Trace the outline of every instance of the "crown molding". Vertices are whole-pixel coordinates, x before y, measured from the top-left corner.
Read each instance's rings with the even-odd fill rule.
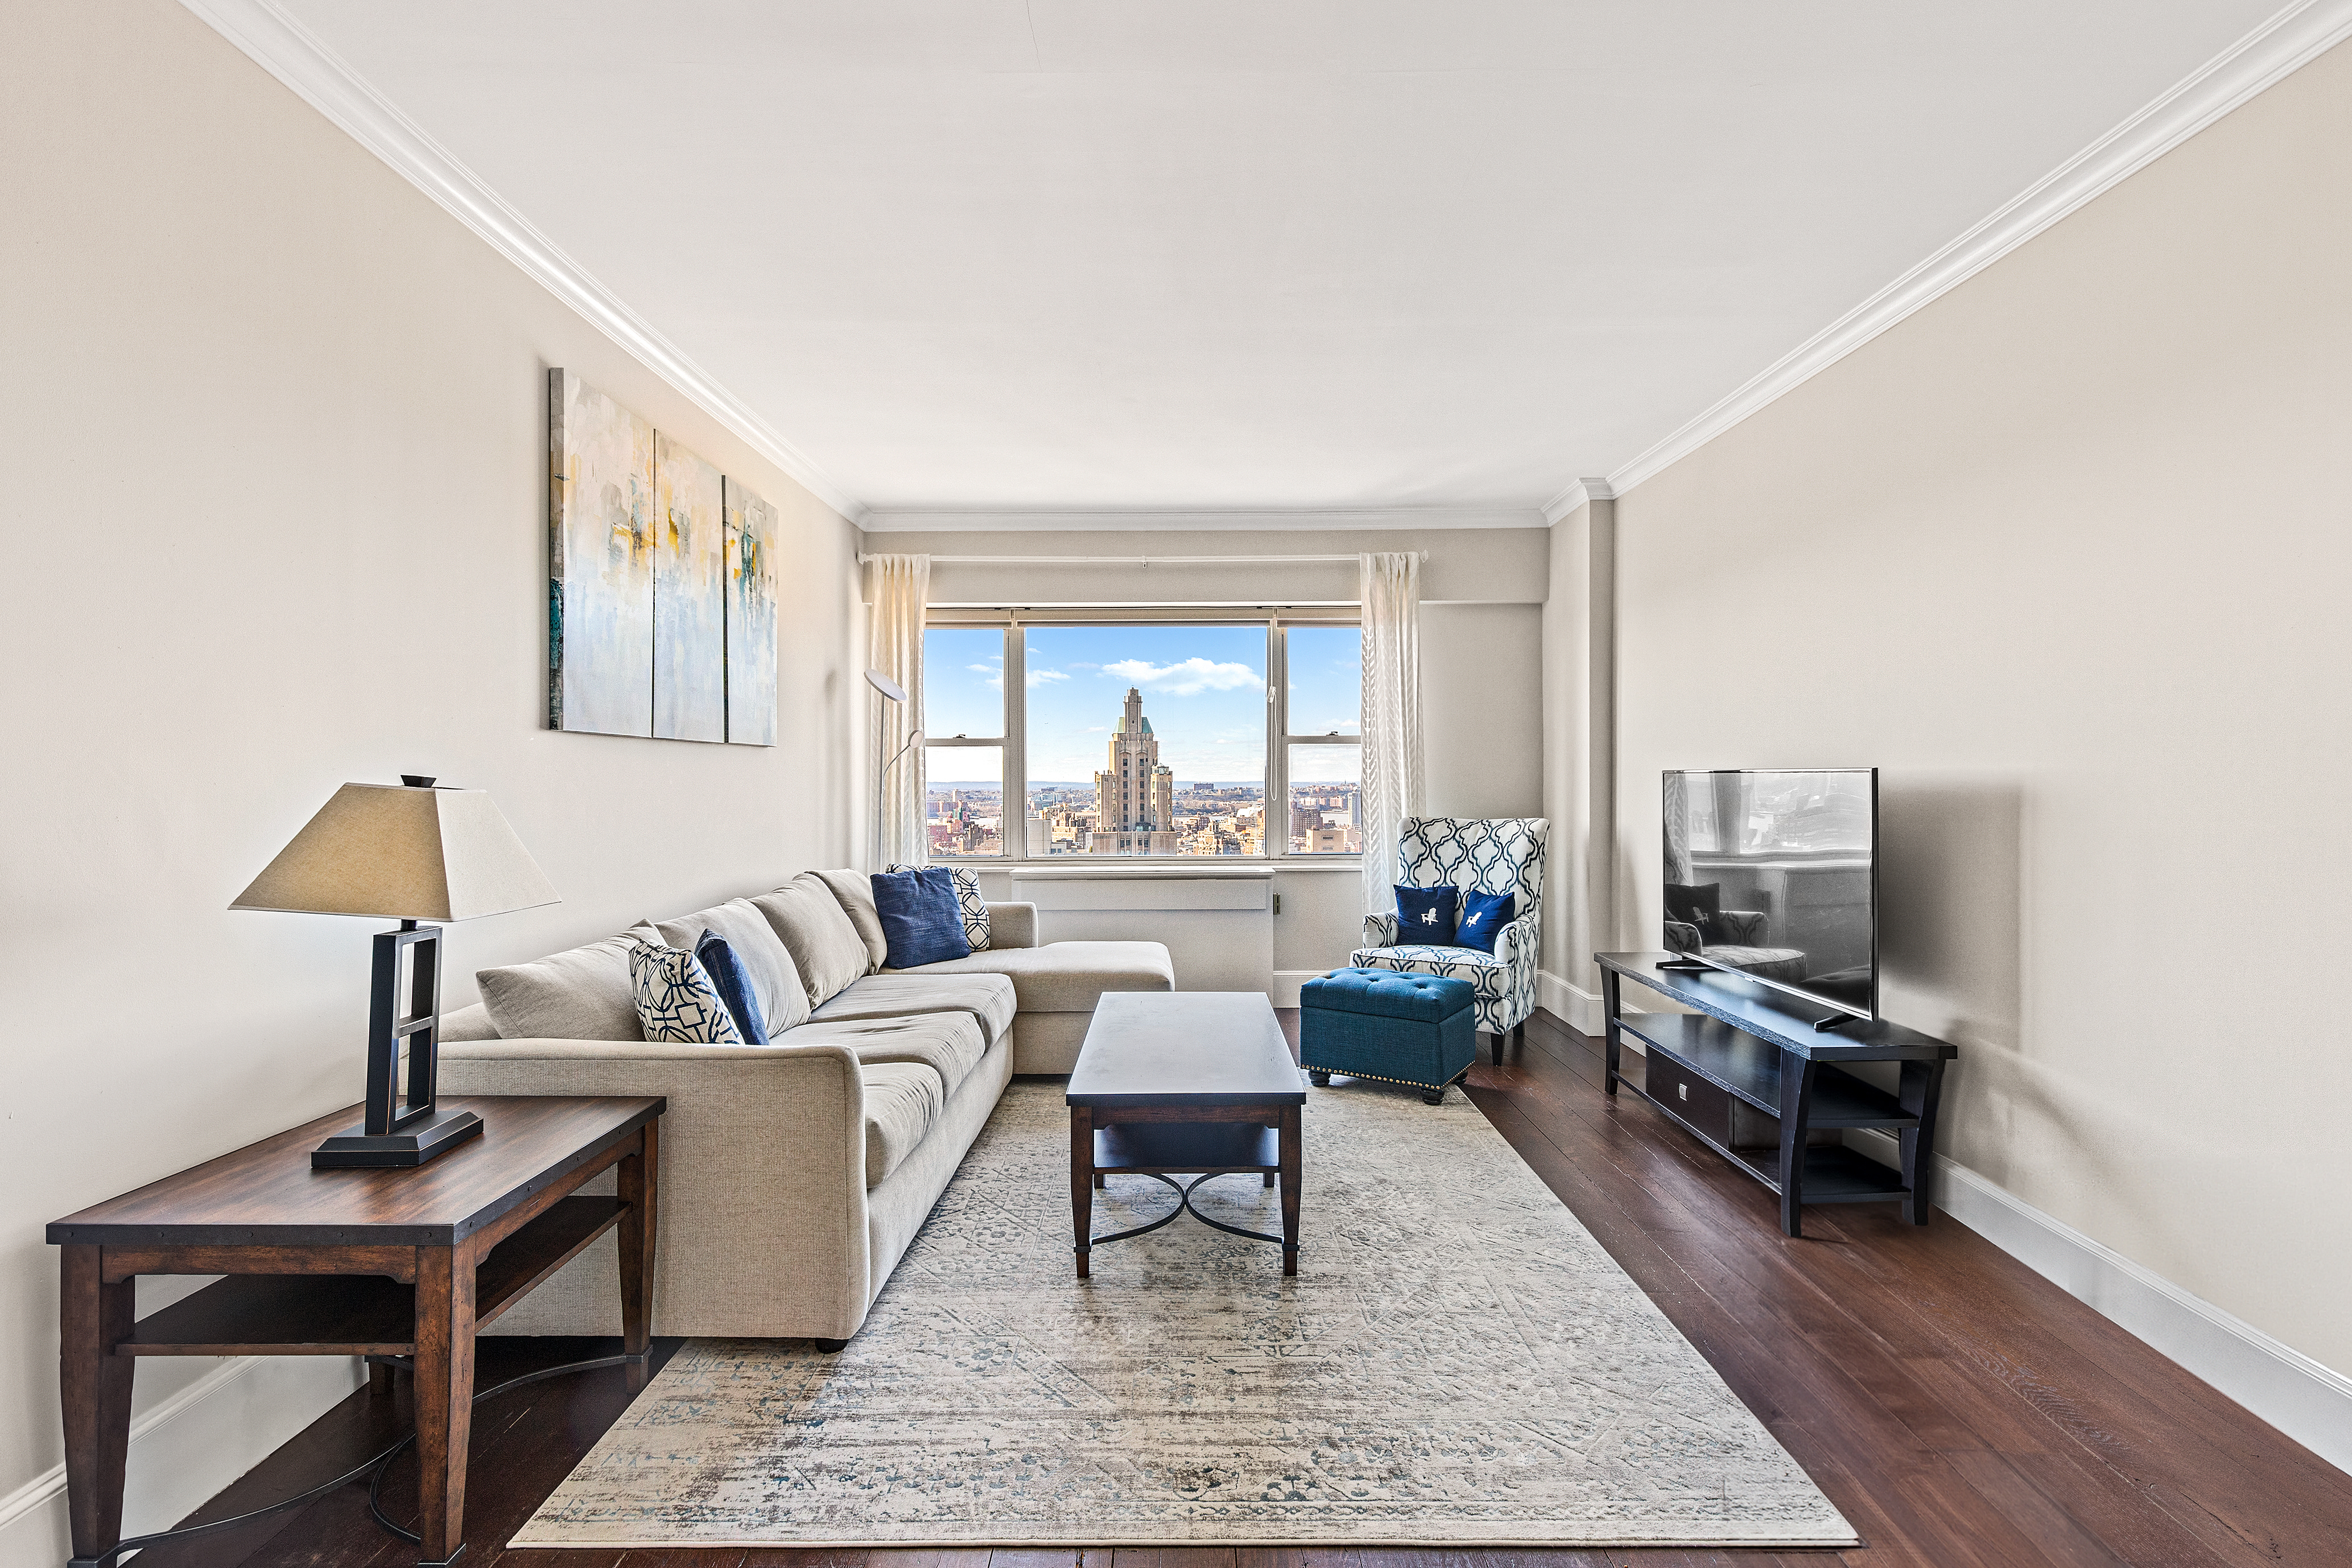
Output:
[[[2352,0],[2295,0],[2147,105],[1930,257],[1680,428],[1609,474],[1607,482],[1619,497],[1664,470],[1983,269],[2352,35]],[[1549,516],[1563,504],[1580,488],[1572,485],[1545,510]]]
[[[565,253],[272,0],[181,0],[185,7],[624,349],[831,508],[855,523],[865,514],[862,503],[835,486],[818,466]]]
[[[1544,516],[1532,506],[1474,508],[1096,509],[872,508],[858,523],[867,532],[1339,531],[1539,528],[1546,526]]]
[[[1541,510],[1547,523],[1555,524],[1590,501],[1614,500],[1616,493],[1609,479],[1589,477],[1575,480],[1544,505]]]

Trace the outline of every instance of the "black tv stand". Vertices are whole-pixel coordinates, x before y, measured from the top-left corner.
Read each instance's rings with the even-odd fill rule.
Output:
[[[1958,1057],[1957,1046],[1884,1020],[1813,1016],[1823,1009],[1712,964],[1695,970],[1674,953],[1595,953],[1602,973],[1607,1094],[1628,1089],[1780,1196],[1781,1229],[1798,1237],[1805,1204],[1898,1201],[1912,1224],[1927,1225],[1935,1127],[1944,1063]],[[1815,1134],[1850,1128],[1876,1128],[1895,1134],[1902,1149],[1899,1173],[1833,1142],[1814,1142]],[[1629,979],[1696,1010],[1693,1014],[1623,1012],[1622,982]],[[1836,1065],[1855,1061],[1899,1061],[1899,1089],[1891,1095]],[[1642,1044],[1645,1059],[1639,1083],[1621,1072],[1622,1042],[1629,1036]],[[1831,1027],[1849,1030],[1845,1037],[1823,1037]]]

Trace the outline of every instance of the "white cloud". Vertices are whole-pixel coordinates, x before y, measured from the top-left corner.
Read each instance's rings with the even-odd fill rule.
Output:
[[[1048,668],[1028,670],[1025,677],[1026,687],[1033,689],[1048,682],[1067,680],[1071,678],[1063,671]]]
[[[1244,663],[1217,662],[1196,657],[1171,665],[1157,666],[1141,659],[1124,659],[1102,666],[1101,673],[1160,693],[1180,696],[1196,695],[1205,690],[1230,690],[1264,683],[1262,676]]]

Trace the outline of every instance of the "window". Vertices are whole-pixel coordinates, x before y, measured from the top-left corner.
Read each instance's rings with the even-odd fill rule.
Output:
[[[930,844],[939,858],[1254,858],[1359,855],[1360,631],[1355,626],[1106,622],[980,626],[935,623],[925,634],[925,709]]]
[[[997,628],[934,628],[926,629],[924,651],[924,704],[927,831],[930,854],[942,858],[1004,855],[1004,634]]]

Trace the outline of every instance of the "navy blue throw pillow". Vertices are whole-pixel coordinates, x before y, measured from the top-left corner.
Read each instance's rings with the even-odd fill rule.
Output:
[[[875,900],[887,946],[886,966],[896,970],[969,956],[972,950],[965,930],[952,876],[948,868],[935,867],[870,875]]]
[[[1516,899],[1512,893],[1490,894],[1472,889],[1463,892],[1464,907],[1457,929],[1456,945],[1492,953],[1501,929],[1514,919]]]
[[[729,942],[707,928],[695,947],[696,956],[736,1024],[746,1045],[762,1046],[768,1043],[767,1030],[755,994]]]
[[[1398,942],[1402,944],[1454,945],[1459,893],[1454,886],[1425,887],[1397,885],[1394,889],[1398,909],[1399,922]]]

